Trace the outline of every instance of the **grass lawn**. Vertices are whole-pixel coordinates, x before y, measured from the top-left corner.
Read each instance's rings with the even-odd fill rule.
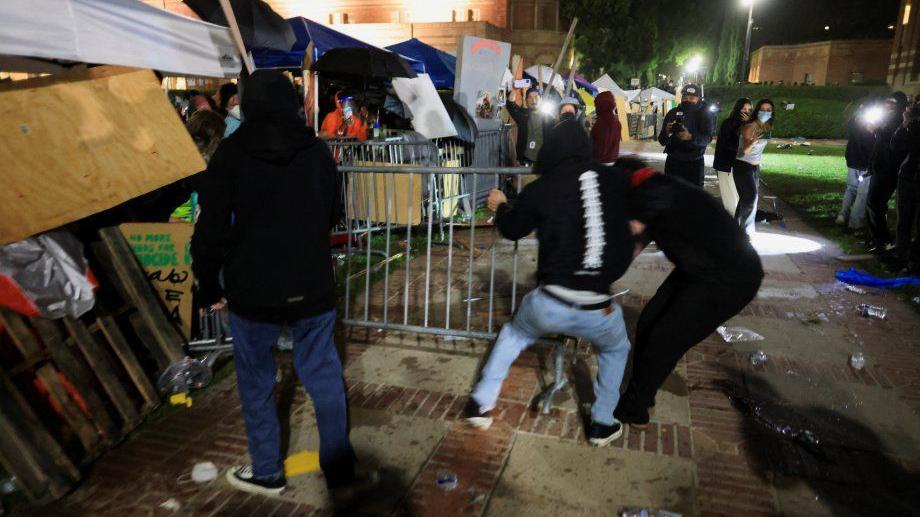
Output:
[[[840,209],[846,182],[846,165],[844,157],[845,146],[839,145],[820,144],[809,146],[797,146],[787,149],[777,149],[776,144],[770,143],[762,163],[762,177],[768,191],[793,207],[811,227],[837,244],[846,254],[861,254],[866,252],[862,238],[845,232],[834,221]],[[878,276],[894,276],[898,273],[876,259],[854,265]],[[907,287],[900,290],[904,298],[910,299],[920,294],[920,288]],[[889,222],[892,228],[896,221],[895,204],[893,198],[890,203]],[[845,269],[850,265],[840,262],[840,269]]]

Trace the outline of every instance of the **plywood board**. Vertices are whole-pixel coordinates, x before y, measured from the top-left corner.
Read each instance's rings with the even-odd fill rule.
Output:
[[[181,329],[186,338],[190,338],[192,315],[192,288],[194,280],[191,268],[190,242],[194,227],[189,223],[127,223],[119,227],[144,269],[148,279],[159,295],[170,317]]]
[[[382,164],[380,173],[363,173],[349,175],[349,216],[353,219],[363,222],[386,224],[388,214],[391,225],[420,225],[423,208],[423,182],[429,181],[426,174],[399,174],[382,172],[388,165]],[[371,166],[376,164],[370,162],[356,163],[361,166]],[[389,207],[387,203],[387,195],[390,199]]]
[[[162,90],[152,71],[112,67],[98,67],[46,77],[14,82],[0,87],[0,164],[0,183],[4,188],[0,189],[0,244],[16,241],[93,214],[203,170],[205,165],[192,140]]]

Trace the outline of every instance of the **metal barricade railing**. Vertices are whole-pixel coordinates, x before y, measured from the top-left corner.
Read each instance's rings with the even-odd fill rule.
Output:
[[[499,324],[512,314],[518,302],[519,273],[518,260],[519,243],[502,240],[492,226],[490,215],[476,210],[481,204],[474,193],[501,187],[503,177],[520,177],[531,172],[529,168],[464,167],[462,172],[472,178],[468,196],[472,207],[472,218],[461,214],[456,205],[440,212],[431,205],[444,199],[425,195],[414,186],[430,184],[437,179],[456,174],[456,168],[401,166],[341,166],[340,171],[345,177],[343,183],[349,185],[346,211],[349,233],[344,266],[344,323],[353,326],[406,331],[460,338],[494,339]],[[441,217],[444,229],[434,232]],[[361,188],[361,184],[377,186],[372,190]]]

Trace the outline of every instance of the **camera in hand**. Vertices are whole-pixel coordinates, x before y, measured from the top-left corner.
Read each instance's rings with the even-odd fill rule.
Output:
[[[675,114],[674,123],[671,129],[670,133],[673,135],[681,132],[684,128],[683,122],[684,114],[682,111],[677,111]]]

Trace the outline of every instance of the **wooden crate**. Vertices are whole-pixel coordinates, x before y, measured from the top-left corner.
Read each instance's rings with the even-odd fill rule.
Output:
[[[88,248],[87,257],[100,284],[94,309],[81,317],[59,319],[29,318],[5,309],[0,309],[0,436],[0,467],[16,476],[26,495],[34,502],[43,503],[62,497],[80,480],[82,470],[141,423],[146,415],[160,403],[155,384],[157,373],[184,356],[184,339],[166,313],[130,247],[117,227],[99,231],[99,241]]]

